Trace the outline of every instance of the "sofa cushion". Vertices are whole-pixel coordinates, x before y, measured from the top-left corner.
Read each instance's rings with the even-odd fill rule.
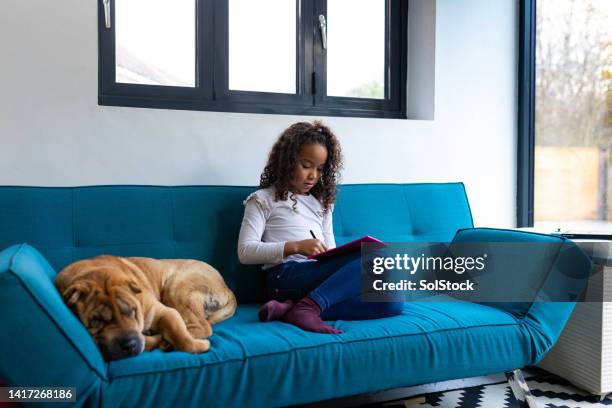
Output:
[[[341,186],[334,212],[334,234],[338,243],[345,243],[369,234],[388,242],[449,242],[458,229],[472,227],[472,217],[464,186],[460,183],[416,183],[414,184],[358,184]]]
[[[494,308],[463,302],[430,302],[426,303],[407,303],[401,316],[363,321],[334,321],[332,325],[346,331],[338,336],[307,332],[282,322],[259,323],[257,319],[257,305],[240,305],[234,318],[215,325],[209,353],[194,355],[180,352],[163,353],[158,350],[135,357],[109,363],[109,382],[102,396],[110,404],[119,400],[126,405],[149,402],[164,405],[194,406],[206,402],[206,406],[278,406],[296,404],[396,387],[502,371],[508,367],[522,367],[532,360],[532,347],[514,316]],[[252,398],[265,390],[275,390],[274,394],[258,401]]]

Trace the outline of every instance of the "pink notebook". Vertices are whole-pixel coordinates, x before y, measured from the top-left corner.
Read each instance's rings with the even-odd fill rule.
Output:
[[[324,252],[314,255],[309,256],[308,259],[322,260],[331,258],[348,253],[361,250],[361,243],[372,243],[370,242],[379,243],[385,245],[383,242],[371,236],[365,236],[358,239]]]

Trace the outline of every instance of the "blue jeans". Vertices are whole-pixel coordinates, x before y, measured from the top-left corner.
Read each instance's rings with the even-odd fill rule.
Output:
[[[296,301],[308,295],[319,305],[322,311],[321,316],[323,320],[356,320],[382,318],[401,314],[403,307],[403,302],[399,296],[384,302],[365,302],[360,299],[361,291],[361,260],[360,251],[355,252],[325,260],[304,262],[290,261],[276,266],[267,271],[267,286],[269,298],[280,301],[289,299]]]

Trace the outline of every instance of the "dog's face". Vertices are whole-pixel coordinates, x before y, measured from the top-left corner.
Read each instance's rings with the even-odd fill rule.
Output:
[[[63,299],[86,327],[98,346],[106,360],[114,360],[137,355],[143,351],[145,344],[143,334],[144,322],[142,306],[137,296],[141,291],[137,284],[129,275],[124,273],[124,265],[110,263],[101,267],[94,267],[82,275],[67,287],[62,293]]]

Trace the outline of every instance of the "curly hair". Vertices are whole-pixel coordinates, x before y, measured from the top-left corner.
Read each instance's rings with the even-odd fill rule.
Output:
[[[294,177],[297,164],[298,155],[303,145],[313,143],[319,144],[326,147],[328,155],[320,179],[309,192],[321,202],[326,213],[335,201],[337,192],[337,185],[340,179],[340,171],[342,167],[342,158],[340,145],[338,140],[330,128],[319,121],[311,122],[298,122],[285,129],[273,146],[269,155],[268,161],[261,175],[259,189],[275,186],[276,191],[275,200],[286,200],[288,196],[293,202],[293,206],[295,210],[297,202],[294,193],[290,191],[291,183]]]

